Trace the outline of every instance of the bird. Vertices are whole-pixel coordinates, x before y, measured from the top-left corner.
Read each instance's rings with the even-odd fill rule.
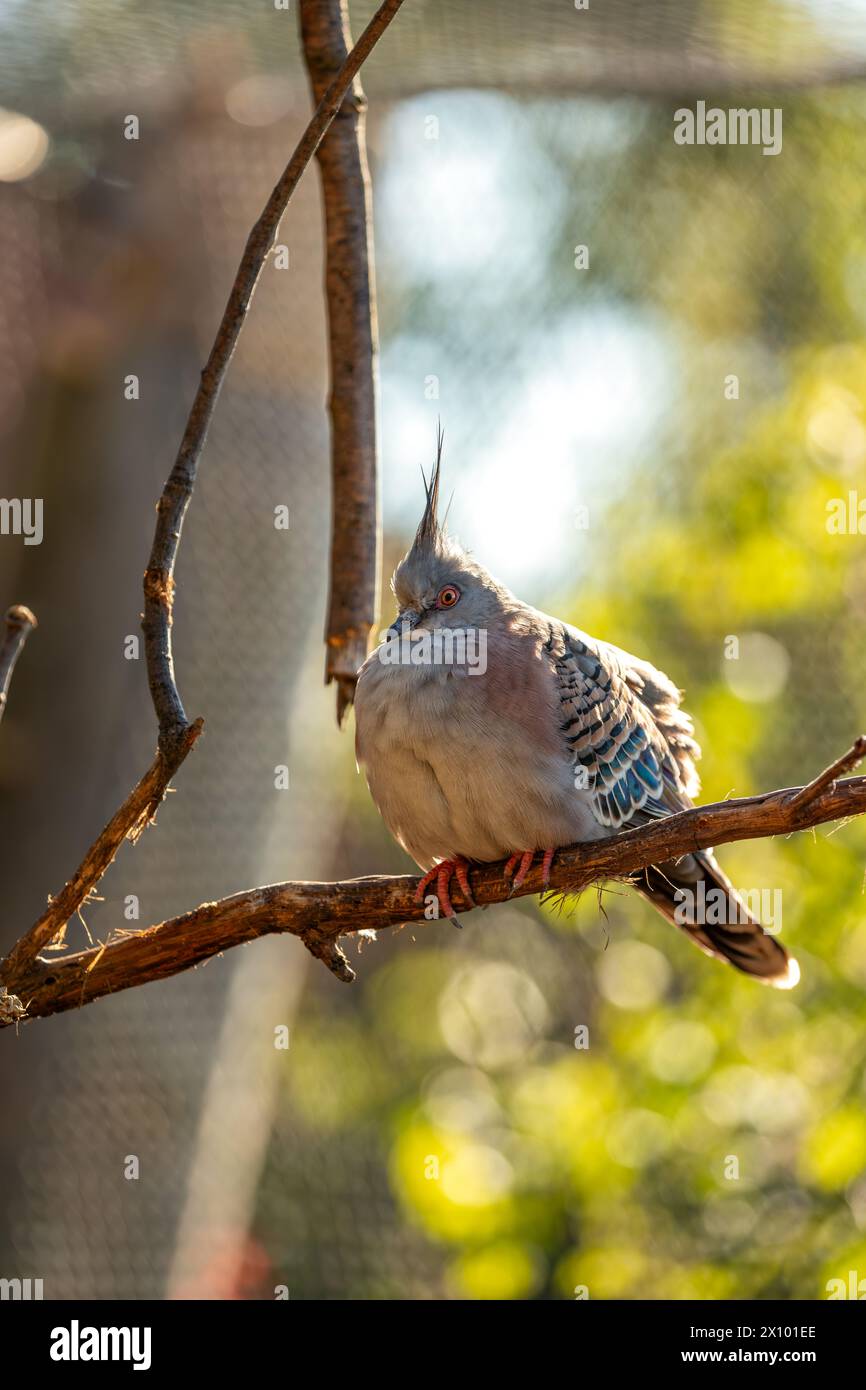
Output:
[[[475,906],[470,880],[472,865],[502,861],[512,892],[522,884],[538,853],[542,855],[542,884],[547,889],[556,849],[579,842],[595,841],[690,808],[701,787],[695,764],[701,752],[679,688],[654,665],[522,602],[452,537],[438,515],[443,443],[440,429],[434,466],[425,486],[424,510],[412,544],[391,578],[398,617],[360,669],[355,691],[356,757],[379,812],[392,835],[423,871],[415,896],[421,902],[431,888],[439,912],[459,925],[452,901],[455,880],[467,906]],[[750,912],[708,848],[646,869],[631,881],[638,892],[708,955],[767,985],[791,989],[799,980],[799,965]]]

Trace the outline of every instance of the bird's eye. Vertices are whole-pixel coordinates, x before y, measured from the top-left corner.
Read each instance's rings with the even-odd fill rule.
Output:
[[[439,593],[437,599],[437,606],[441,608],[449,608],[455,605],[458,601],[460,597],[460,592],[455,585],[446,585]]]

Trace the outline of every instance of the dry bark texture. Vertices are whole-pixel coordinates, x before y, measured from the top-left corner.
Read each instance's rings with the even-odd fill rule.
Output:
[[[150,693],[158,723],[157,751],[153,763],[88,850],[80,866],[36,923],[19,939],[0,966],[0,1000],[17,996],[17,983],[37,961],[38,953],[62,933],[70,917],[86,902],[125,839],[135,840],[154,816],[172,778],[203,730],[203,720],[187,718],[175,676],[171,635],[175,587],[174,572],[184,518],[192,496],[209,425],[261,272],[276,238],[282,216],[302,174],[323,141],[363,63],[400,8],[404,0],[383,0],[351,52],[342,49],[340,59],[323,77],[316,110],[251,231],[193,401],[173,467],[158,502],[155,533],[144,581],[143,627]],[[17,606],[7,615],[5,636],[0,649],[0,715],[15,661],[35,620],[29,610]],[[0,1024],[14,1020],[18,1007],[7,1002],[0,1010]],[[321,15],[332,18],[336,9],[331,0],[322,0]]]
[[[367,654],[371,632],[377,624],[381,553],[378,499],[376,409],[378,340],[376,316],[371,197],[365,142],[366,101],[357,75],[328,133],[316,152],[321,174],[325,224],[326,292],[329,334],[332,500],[330,594],[326,634],[326,682],[336,681],[338,722],[353,699],[357,673]],[[315,101],[319,103],[351,47],[347,0],[300,0],[302,50]]]
[[[344,982],[355,976],[341,948],[340,938],[426,920],[425,903],[415,901],[416,877],[371,877],[332,883],[286,883],[252,889],[209,904],[145,930],[122,935],[104,945],[54,960],[34,960],[6,983],[30,1019],[85,1005],[104,995],[175,975],[235,946],[278,932],[295,935]],[[866,738],[860,738],[851,750],[807,786],[698,807],[608,839],[558,850],[551,871],[551,890],[557,894],[577,894],[592,883],[630,877],[653,863],[662,863],[693,851],[735,841],[786,834],[866,812],[866,777],[836,780],[866,754]],[[473,867],[470,877],[473,895],[478,906],[505,901],[512,892],[501,863]],[[541,863],[536,864],[514,897],[541,892]],[[470,910],[456,889],[452,903],[457,913]],[[0,1017],[0,1026],[16,1021],[13,1013]]]

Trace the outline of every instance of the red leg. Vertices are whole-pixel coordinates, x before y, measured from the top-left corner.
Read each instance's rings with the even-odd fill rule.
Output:
[[[512,892],[519,888],[523,883],[532,865],[536,853],[533,849],[522,852],[518,852],[510,856],[504,868],[504,876],[508,879],[513,878]],[[543,850],[542,881],[545,889],[549,887],[550,871],[552,861],[556,851],[555,847]]]
[[[550,872],[553,858],[556,852],[555,848],[547,848],[544,852],[542,881],[545,888],[549,888],[550,882]]]
[[[441,914],[459,924],[450,897],[452,879],[456,878],[464,900],[467,906],[476,906],[471,890],[468,874],[469,864],[463,856],[456,856],[450,860],[443,860],[425,873],[419,881],[415,894],[415,901],[422,901],[429,886],[435,881],[435,893]],[[506,863],[503,871],[506,879],[512,879],[512,893],[521,887],[533,863],[537,850],[527,850],[512,854]],[[554,847],[543,850],[542,875],[543,888],[548,889],[552,861],[556,851]]]
[[[471,906],[475,908],[476,904],[472,894],[468,876],[468,861],[459,855],[453,860],[454,867],[454,871],[465,900]]]
[[[527,850],[522,854],[519,867],[513,879],[512,892],[521,887],[532,865],[535,854],[535,850]]]
[[[456,877],[466,904],[473,907],[476,905],[471,892],[468,875],[468,861],[460,855],[453,859],[442,861],[426,872],[420,880],[414,896],[417,902],[422,901],[426,890],[435,879],[436,886],[435,893],[441,913],[459,925],[450,897],[450,886],[452,877]]]

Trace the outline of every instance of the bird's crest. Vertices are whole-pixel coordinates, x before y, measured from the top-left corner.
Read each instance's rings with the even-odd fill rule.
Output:
[[[429,483],[422,469],[422,478],[425,486],[426,500],[424,511],[416,533],[413,549],[434,551],[440,546],[444,535],[444,530],[438,519],[438,507],[441,469],[444,435],[440,425],[437,429],[437,448],[436,459]]]

